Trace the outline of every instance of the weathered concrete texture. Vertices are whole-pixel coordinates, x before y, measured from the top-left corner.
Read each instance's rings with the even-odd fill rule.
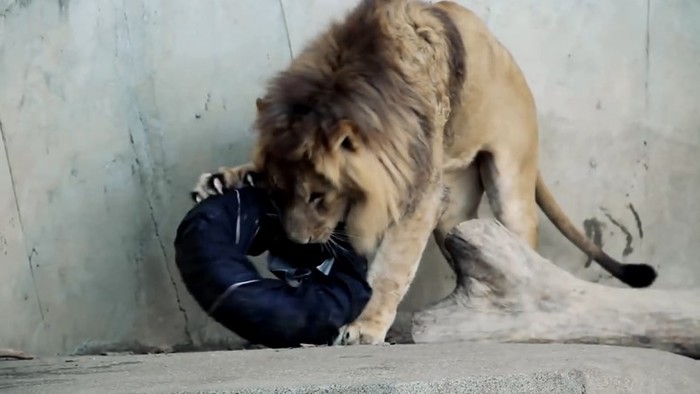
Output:
[[[0,187],[3,191],[0,195],[0,247],[0,301],[0,307],[7,315],[0,327],[0,338],[15,338],[14,343],[20,348],[26,348],[35,340],[38,330],[26,331],[31,327],[40,327],[43,319],[40,305],[37,300],[29,256],[26,252],[21,220],[17,208],[16,200],[12,190],[12,177],[7,161],[4,141],[0,138]],[[2,131],[2,123],[0,123],[0,134]]]
[[[0,344],[42,354],[79,352],[105,348],[169,346],[240,341],[218,325],[204,318],[181,284],[173,262],[172,244],[177,224],[191,204],[188,193],[200,171],[224,164],[237,164],[247,160],[254,101],[267,77],[291,59],[281,9],[277,0],[221,2],[212,7],[202,7],[199,3],[163,1],[34,1],[12,2],[0,19],[2,46],[0,66],[0,113],[6,145],[0,161],[2,239],[7,239],[0,278],[3,284],[0,306],[12,324],[0,327]]]
[[[290,61],[317,32],[356,3],[348,0],[239,0],[202,3],[182,0],[0,0],[0,119],[3,137],[0,162],[0,308],[12,321],[0,326],[0,344],[40,354],[68,353],[101,348],[192,345],[237,346],[241,341],[204,316],[184,289],[174,266],[172,244],[176,226],[190,205],[187,194],[199,172],[248,160],[255,98],[262,94],[266,80]],[[484,18],[522,66],[538,104],[541,122],[541,161],[544,175],[565,210],[615,257],[652,263],[659,268],[658,287],[699,286],[700,210],[695,197],[700,188],[699,143],[700,103],[700,2],[676,0],[564,1],[459,0]],[[402,310],[412,311],[445,296],[454,286],[454,276],[431,241]],[[616,285],[596,264],[586,267],[586,259],[542,217],[540,253],[581,277]],[[482,214],[491,216],[484,203]]]
[[[120,393],[267,393],[277,392],[300,393],[338,392],[351,393],[424,393],[431,392],[454,393],[617,393],[700,393],[700,362],[659,351],[595,346],[553,345],[481,345],[449,344],[444,345],[413,345],[378,347],[368,346],[345,348],[315,348],[277,351],[269,350],[136,356],[92,357],[67,359],[63,358],[0,363],[0,391],[61,394],[96,392],[107,394]]]

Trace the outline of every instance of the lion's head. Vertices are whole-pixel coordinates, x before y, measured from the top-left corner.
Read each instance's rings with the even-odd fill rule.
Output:
[[[329,121],[312,113],[305,114],[302,120],[293,120],[280,129],[267,129],[270,133],[261,135],[254,158],[255,166],[263,171],[267,185],[280,205],[283,225],[289,238],[300,243],[323,243],[328,242],[340,224],[345,223],[344,233],[356,249],[368,253],[373,249],[382,233],[399,214],[402,194],[382,161],[399,172],[392,160],[373,148],[375,144],[365,139],[356,124],[347,119]],[[261,120],[268,106],[260,101]]]
[[[257,101],[258,110],[256,124],[259,134],[253,162],[265,175],[270,189],[276,193],[281,204],[282,221],[289,237],[296,242],[326,243],[335,229],[342,221],[351,244],[361,252],[371,253],[387,228],[398,219],[414,197],[420,193],[420,184],[427,180],[432,167],[432,106],[427,103],[423,95],[412,88],[398,64],[401,60],[391,41],[383,35],[379,18],[376,14],[358,9],[342,24],[334,25],[296,58],[291,66],[270,81],[265,97]]]

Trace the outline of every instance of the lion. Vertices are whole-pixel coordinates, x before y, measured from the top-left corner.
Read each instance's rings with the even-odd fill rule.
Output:
[[[443,255],[456,270],[443,243],[448,232],[461,222],[477,217],[477,210],[484,192],[497,219],[534,249],[538,246],[537,205],[567,239],[618,279],[633,287],[647,287],[656,279],[656,270],[647,264],[623,264],[610,257],[576,228],[554,199],[543,180],[538,165],[538,125],[533,94],[513,56],[472,11],[451,1],[363,0],[340,21],[336,21],[306,46],[290,65],[269,81],[265,95],[257,101],[255,128],[259,132],[251,163],[202,175],[193,193],[197,201],[236,185],[246,173],[260,172],[264,185],[279,198],[282,222],[289,238],[300,243],[323,243],[332,241],[339,223],[345,224],[345,234],[357,251],[371,258],[368,279],[374,293],[359,318],[342,328],[334,344],[382,344],[413,278],[432,233]]]

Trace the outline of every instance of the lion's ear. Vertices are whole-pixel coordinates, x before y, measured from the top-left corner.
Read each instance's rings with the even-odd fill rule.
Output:
[[[341,149],[351,152],[355,152],[358,147],[358,139],[356,126],[350,120],[341,120],[329,135],[328,140],[331,151],[335,152]]]
[[[268,107],[269,106],[269,102],[264,98],[257,98],[256,101],[256,107],[258,112],[262,112],[266,110]]]

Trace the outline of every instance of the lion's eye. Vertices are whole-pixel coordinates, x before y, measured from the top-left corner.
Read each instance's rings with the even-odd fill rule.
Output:
[[[315,204],[319,203],[323,200],[324,194],[319,192],[314,192],[310,194],[309,199],[309,203],[311,204]]]

